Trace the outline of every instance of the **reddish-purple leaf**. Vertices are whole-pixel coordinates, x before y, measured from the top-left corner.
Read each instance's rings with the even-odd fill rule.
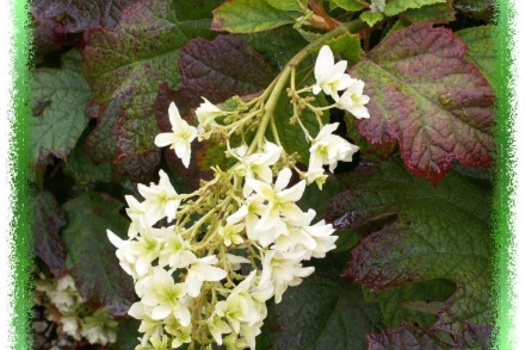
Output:
[[[54,19],[58,24],[56,31],[62,33],[80,33],[88,29],[100,27],[116,27],[122,10],[127,4],[132,2],[132,0],[32,0],[31,14],[38,19]]]
[[[115,161],[123,164],[122,169],[129,171],[135,180],[146,181],[160,160],[160,153],[153,141],[159,130],[156,124],[152,107],[160,83],[167,80],[173,87],[180,82],[177,63],[180,49],[193,37],[209,37],[209,19],[180,20],[174,3],[166,0],[139,0],[130,4],[123,9],[120,22],[115,29],[102,28],[90,30],[84,53],[83,72],[93,92],[93,100],[104,109],[111,101],[118,100],[121,109],[117,114],[115,129],[117,151]]]
[[[193,40],[181,49],[179,61],[182,85],[178,90],[171,89],[166,82],[160,85],[154,105],[158,128],[165,133],[172,129],[168,119],[168,107],[171,102],[175,102],[181,114],[185,116],[189,123],[195,123],[194,117],[190,114],[191,110],[199,106],[203,101],[201,97],[205,97],[213,103],[220,103],[235,95],[246,95],[256,93],[269,85],[277,73],[252,47],[240,39],[232,36],[219,36],[212,41],[199,38]],[[198,186],[199,178],[205,178],[209,177],[206,167],[198,167],[199,159],[204,159],[211,146],[205,142],[201,143],[195,142],[192,145],[192,157],[189,169],[186,169],[176,157],[172,157],[173,150],[166,150],[168,164],[175,172],[184,177],[190,187]]]
[[[444,350],[446,347],[439,345],[433,338],[416,326],[409,324],[405,324],[403,325],[392,329],[388,329],[378,334],[367,334],[368,344],[368,350]]]
[[[359,120],[357,125],[361,133],[374,145],[387,148],[397,139],[405,165],[410,171],[434,183],[441,179],[448,171],[454,158],[466,166],[481,167],[490,167],[494,144],[492,139],[493,91],[486,80],[475,66],[465,59],[466,45],[449,29],[434,26],[430,23],[415,24],[391,34],[350,70],[351,75],[366,81],[365,92],[372,99],[367,106],[372,118]]]
[[[36,255],[42,259],[47,265],[52,273],[56,276],[60,275],[65,270],[65,257],[66,253],[64,245],[59,236],[59,232],[62,227],[66,225],[65,216],[53,195],[47,191],[38,191],[33,198],[34,204],[34,214],[32,226],[34,251]]]
[[[181,71],[182,89],[189,89],[195,94],[205,97],[214,103],[222,102],[234,95],[245,95],[257,92],[269,85],[277,73],[262,57],[259,53],[241,39],[231,36],[219,36],[212,41],[197,38],[188,43],[180,52],[179,66]]]
[[[432,327],[433,331],[442,331],[451,335],[459,345],[466,321],[481,325],[489,325],[492,321],[491,276],[490,193],[487,189],[488,184],[479,184],[455,172],[451,173],[435,187],[422,179],[418,179],[406,171],[400,161],[388,161],[377,167],[362,167],[353,173],[345,176],[344,180],[350,189],[333,198],[327,208],[327,216],[339,230],[374,228],[371,233],[362,239],[352,251],[352,257],[343,274],[352,277],[356,282],[369,284],[373,292],[388,288],[404,286],[413,283],[437,279],[447,279],[455,282],[457,286],[455,293],[445,301],[438,312],[439,319]]]

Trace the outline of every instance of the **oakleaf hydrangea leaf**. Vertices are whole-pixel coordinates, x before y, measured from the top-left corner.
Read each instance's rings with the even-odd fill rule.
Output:
[[[497,67],[494,63],[497,59],[495,38],[496,32],[494,26],[479,26],[458,31],[456,33],[468,47],[465,57],[476,65],[491,84],[492,88],[497,86]]]
[[[168,132],[171,128],[167,113],[169,104],[174,101],[182,115],[188,114],[190,110],[199,106],[203,101],[201,96],[216,104],[223,102],[232,96],[254,94],[266,88],[271,82],[278,72],[265,61],[263,57],[248,44],[236,37],[220,35],[212,41],[199,38],[192,40],[180,50],[179,64],[181,75],[182,86],[176,90],[170,89],[167,84],[161,84],[154,106],[158,125],[161,131]],[[210,156],[217,161],[224,158],[225,148],[216,142],[194,142],[192,146],[192,155],[193,159],[190,163],[190,168],[199,165],[203,171],[209,170],[209,165],[221,165],[221,162],[211,164],[204,160]],[[177,159],[172,166],[192,183],[198,184],[199,177],[197,169],[180,169]],[[214,154],[220,156],[214,158]],[[190,123],[195,122],[189,119]],[[195,163],[196,159],[201,160]]]
[[[437,4],[427,5],[417,9],[409,9],[398,16],[406,21],[415,22],[427,22],[442,23],[446,23],[456,20],[455,11],[450,3],[438,3]]]
[[[417,9],[422,7],[428,5],[439,3],[446,3],[446,0],[392,0],[387,2],[384,8],[384,12],[386,16],[393,16],[398,14],[408,9]]]
[[[315,275],[302,282],[299,286],[292,288],[285,293],[281,303],[270,307],[269,318],[265,323],[265,327],[270,331],[264,333],[258,338],[258,342],[266,345],[260,349],[288,350],[293,349],[302,349],[306,350],[317,349],[350,350],[365,349],[367,341],[364,333],[377,331],[382,328],[380,312],[376,304],[366,302],[363,298],[360,288],[347,279],[324,275]]]
[[[348,11],[357,11],[363,9],[364,7],[363,3],[359,1],[355,0],[329,0],[331,7],[339,7]]]
[[[37,18],[44,18],[55,19],[59,24],[56,30],[63,33],[80,33],[88,29],[100,27],[115,27],[119,20],[122,9],[132,0],[33,0],[31,4],[32,5],[31,12]]]
[[[88,304],[94,307],[102,306],[113,315],[124,315],[135,298],[132,278],[123,272],[116,257],[114,248],[109,241],[106,234],[107,228],[124,239],[130,222],[118,212],[123,208],[123,203],[104,193],[87,192],[63,204],[63,208],[68,222],[61,233],[67,249],[67,265],[75,279],[76,286],[80,294]]]
[[[229,0],[213,11],[213,21],[211,25],[211,29],[217,31],[227,31],[231,33],[251,33],[263,31],[278,27],[290,23],[294,23],[294,13],[297,17],[297,11],[288,12],[277,8],[273,6],[265,0]]]
[[[494,144],[492,139],[493,115],[493,91],[486,80],[474,65],[465,59],[466,46],[451,30],[441,27],[434,28],[430,23],[413,25],[390,34],[364,58],[351,69],[350,74],[365,81],[365,94],[371,97],[367,107],[372,118],[357,121],[358,131],[376,146],[388,147],[397,139],[403,160],[410,171],[435,183],[447,173],[454,159],[467,166],[489,167]]]
[[[96,103],[105,106],[116,99],[121,101],[121,110],[118,114],[115,128],[117,148],[116,161],[122,163],[122,167],[137,181],[148,179],[160,159],[160,153],[153,141],[159,130],[155,122],[152,106],[160,82],[167,81],[174,86],[180,82],[178,67],[179,50],[193,37],[209,37],[209,19],[179,20],[172,1],[138,0],[124,8],[118,26],[114,29],[101,28],[90,31],[84,52],[83,71],[93,91],[93,98]],[[201,14],[205,17],[212,14]]]
[[[64,214],[52,193],[48,191],[37,191],[32,198],[34,204],[33,221],[32,226],[34,251],[36,255],[44,261],[54,275],[57,276],[65,269],[65,261],[66,251],[63,243],[60,238],[59,233],[60,229],[67,224]]]
[[[331,217],[336,227],[343,230],[358,228],[371,222],[395,215],[395,220],[377,228],[362,240],[352,251],[352,257],[343,274],[353,277],[356,282],[369,284],[372,292],[413,283],[438,279],[445,279],[455,282],[457,286],[455,293],[443,303],[437,314],[439,319],[431,328],[432,332],[440,331],[448,333],[459,344],[467,321],[476,325],[486,326],[492,324],[491,273],[491,228],[490,224],[491,200],[487,182],[465,177],[452,172],[435,187],[407,172],[397,158],[395,161],[384,162],[381,166],[364,167],[363,171],[356,171],[344,178],[344,182],[351,189],[333,198],[327,209],[327,216]]]
[[[81,55],[78,50],[72,50],[63,55],[63,65],[61,69],[43,68],[35,71],[31,85],[31,95],[34,118],[31,119],[32,162],[35,164],[51,154],[59,158],[65,158],[73,148],[86,126],[88,121],[84,114],[91,93],[88,85],[80,73],[80,61]]]

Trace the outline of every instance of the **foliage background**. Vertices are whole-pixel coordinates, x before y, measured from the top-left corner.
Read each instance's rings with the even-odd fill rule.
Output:
[[[35,252],[50,270],[57,277],[64,269],[73,270],[75,267],[75,254],[87,254],[82,257],[92,255],[89,252],[81,252],[72,240],[68,240],[67,226],[72,227],[78,221],[78,226],[87,227],[81,223],[87,215],[95,215],[98,222],[101,219],[110,221],[108,225],[124,225],[118,212],[122,208],[117,205],[118,198],[133,191],[133,182],[151,180],[153,166],[161,161],[160,153],[148,148],[147,135],[150,138],[158,131],[157,126],[162,128],[162,115],[156,115],[156,122],[150,118],[148,123],[140,117],[144,115],[144,110],[149,108],[154,101],[156,107],[166,102],[162,99],[175,99],[197,102],[199,95],[210,96],[212,102],[220,102],[232,94],[231,90],[223,93],[228,96],[219,96],[213,98],[206,93],[219,91],[213,88],[212,91],[201,91],[203,85],[194,82],[196,76],[199,74],[183,68],[178,72],[158,69],[175,57],[179,59],[179,66],[184,54],[193,50],[205,50],[204,44],[192,46],[184,41],[177,42],[171,39],[168,54],[138,67],[120,72],[115,77],[110,76],[114,72],[111,61],[105,62],[109,67],[97,61],[97,54],[105,49],[107,43],[124,42],[124,49],[128,56],[134,57],[135,42],[128,42],[130,37],[135,39],[140,36],[140,21],[137,30],[136,15],[141,21],[143,16],[147,17],[138,4],[134,12],[130,9],[126,18],[129,22],[123,21],[121,16],[121,24],[112,17],[120,8],[121,3],[116,3],[105,18],[103,11],[87,10],[98,15],[88,21],[78,21],[75,25],[68,24],[68,17],[60,19],[61,27],[50,30],[55,34],[59,33],[59,38],[49,39],[58,46],[54,54],[46,53],[47,57],[52,57],[53,64],[41,62],[42,66],[38,66],[33,82],[32,94],[38,102],[33,104],[33,114],[36,118],[32,121],[32,148],[35,151],[32,156],[35,172],[31,178],[36,189],[34,202],[37,211],[41,208],[42,213],[47,215],[36,216],[36,226],[47,228],[46,232],[36,232],[37,246],[44,251]],[[356,210],[363,223],[368,225],[370,221],[379,221],[378,226],[361,228],[361,232],[350,233],[360,228],[357,224],[342,224],[338,227],[345,232],[347,246],[340,247],[341,253],[346,252],[358,242],[351,242],[351,235],[366,235],[371,232],[379,232],[393,227],[399,232],[400,228],[394,225],[411,224],[410,215],[419,215],[411,212],[410,208],[399,208],[398,205],[407,193],[411,194],[406,198],[409,201],[414,198],[412,192],[414,188],[424,187],[423,194],[438,191],[445,187],[449,196],[458,196],[447,200],[455,203],[455,199],[467,199],[467,203],[462,206],[470,208],[473,203],[482,206],[481,212],[490,208],[490,203],[482,205],[487,202],[487,192],[482,190],[480,195],[483,199],[480,200],[471,194],[478,188],[483,189],[489,186],[487,173],[471,170],[456,164],[455,173],[448,176],[438,183],[439,178],[435,173],[426,174],[429,181],[439,184],[435,188],[424,181],[413,178],[411,174],[403,173],[404,168],[398,160],[384,162],[386,165],[381,165],[377,183],[370,181],[373,190],[396,175],[408,183],[407,191],[394,192],[390,194],[395,200],[392,204],[396,210],[384,207],[389,200],[380,198],[377,206],[370,212],[362,208],[369,207],[371,203],[378,200],[376,190],[372,191],[372,198],[367,198],[366,180],[364,184],[352,174],[340,175],[340,179],[345,186],[354,189],[353,186],[365,186],[362,206],[357,205],[354,209],[351,204],[356,200],[352,196],[357,196],[351,193],[346,195],[353,200],[344,198],[331,199],[332,211],[329,210],[326,215],[336,220]],[[421,331],[419,317],[422,325],[431,325],[434,322],[424,318],[428,316],[429,310],[421,307],[421,305],[410,305],[418,311],[417,316],[404,315],[396,320],[384,322],[389,319],[388,305],[371,295],[364,286],[363,294],[358,293],[357,285],[341,286],[343,299],[357,293],[358,296],[364,295],[366,299],[368,294],[370,302],[381,309],[383,319],[377,323],[373,332],[389,337],[392,333],[378,333],[385,326],[394,327],[399,325],[399,319],[406,322],[402,328],[395,328],[396,336],[401,333],[401,338],[407,332],[420,337],[418,340],[422,345],[424,341],[435,341],[436,339],[428,340],[425,337],[426,331]],[[189,17],[182,19],[162,18],[161,23],[154,23],[155,29],[161,29],[153,34],[170,36],[179,31],[188,37],[188,31],[192,33],[189,35],[201,36],[211,40],[217,34],[211,33],[203,23],[209,23],[209,19],[199,18],[197,13],[183,12]],[[239,37],[257,50],[258,49],[264,57],[255,60],[270,74],[271,67],[277,70],[286,61],[286,52],[266,52],[264,56],[265,33],[260,34],[257,42],[256,35],[239,35]],[[380,275],[368,280],[364,276],[362,280],[356,280],[371,285],[372,289],[380,289],[386,286],[406,285],[407,277],[409,281],[435,279],[435,275],[429,276],[410,269],[403,282],[390,281],[387,276]],[[192,183],[183,181],[198,174],[205,176],[205,162],[201,161],[199,169],[191,169],[194,172],[189,174],[180,173],[180,166],[172,158],[170,161],[167,154],[162,158],[162,166],[174,169],[181,176],[173,179],[179,183],[180,188],[191,187]],[[104,295],[108,291],[108,285],[104,284],[89,299],[96,304],[100,303],[110,308],[114,307],[115,300],[120,300],[117,304],[124,299],[121,292],[111,290],[110,296]],[[470,276],[478,277],[484,273],[471,271],[472,268],[481,268],[484,272],[483,266],[466,267],[461,279],[468,285],[474,283],[473,292],[487,291],[491,274],[485,274],[485,280],[481,286],[475,284],[480,282]],[[326,264],[326,278],[335,278],[335,281],[347,281],[338,277],[348,258],[332,257],[335,260],[318,264]],[[470,54],[481,60],[470,59],[477,64],[485,76],[494,85],[490,64],[483,69],[483,59],[491,61],[491,57],[484,57],[488,51],[483,47],[479,52],[483,53],[473,54],[471,49]],[[304,286],[298,287],[299,298],[308,298],[308,294],[316,286],[330,283],[321,281],[323,276],[315,276],[316,283],[305,281]],[[469,322],[467,328],[459,327],[469,334],[473,342],[486,341],[486,329],[469,329]],[[450,297],[450,283],[438,280],[440,287],[434,286],[427,289],[434,290],[443,290],[443,293],[433,297],[431,300]],[[277,320],[269,324],[277,324],[276,328],[290,326],[291,323],[279,318],[279,315],[293,315],[294,310],[275,311],[273,313]],[[270,344],[289,344],[285,334],[297,334],[291,330],[290,332],[277,332],[281,335],[276,341],[271,335],[271,331],[267,333]],[[50,26],[57,22],[56,13],[47,13],[38,18]],[[366,243],[377,237],[380,242],[372,241],[373,251],[381,249],[381,235],[368,235]],[[251,90],[248,88],[233,92],[241,95],[255,92],[266,85],[262,83]],[[408,222],[398,222],[387,215],[399,215],[397,210],[402,210],[402,217],[406,215]],[[454,241],[459,237],[438,238],[440,242],[446,241],[450,245],[464,247]],[[328,308],[319,306],[317,311],[321,319],[330,319],[330,316],[323,315]],[[292,30],[289,30],[289,35],[293,37],[292,42],[299,42],[304,39]],[[147,81],[142,85],[130,81],[136,75],[142,78],[147,77]],[[473,255],[477,256],[479,252],[477,249],[483,249],[482,255],[489,256],[488,248],[473,247]],[[84,60],[81,65],[79,51],[69,47],[79,46],[84,48]],[[448,274],[446,267],[437,277],[458,280]],[[391,147],[391,139],[398,138],[401,144],[401,154],[403,154],[402,141],[396,135],[390,135],[390,139],[383,143]],[[397,152],[386,147],[381,150],[381,157]],[[350,71],[359,74],[359,69],[366,65],[362,61]],[[87,210],[82,219],[74,219],[78,211]],[[451,214],[437,220],[437,224],[451,220]],[[50,119],[37,117],[47,114],[57,118],[46,125]],[[117,199],[93,199],[93,196],[111,196]],[[467,20],[476,15],[459,11]],[[335,305],[341,305],[352,308],[354,304],[348,305],[338,299]],[[417,288],[417,292],[409,291],[407,295],[416,295],[426,287]],[[282,307],[293,308],[293,303],[283,301]],[[116,136],[107,131],[113,129],[106,126],[110,125],[118,130]],[[165,26],[165,21],[178,23],[173,28]],[[334,195],[342,191],[342,188],[334,184]],[[282,46],[293,52],[294,47],[283,42]],[[90,122],[84,116],[84,113],[98,121],[96,123]],[[98,78],[107,73],[109,77],[105,83]],[[358,127],[359,135],[367,136],[363,131],[367,127]],[[62,54],[62,62],[60,66],[57,65],[57,55]],[[77,106],[89,103],[89,108],[85,111]],[[78,8],[67,15],[83,14]],[[162,77],[157,78],[153,72],[162,70]],[[137,135],[132,132],[138,128],[145,132]],[[206,148],[199,153],[202,154],[201,159],[206,159]],[[87,40],[82,34],[86,29],[90,32]],[[81,266],[75,277],[81,281]],[[488,223],[489,212],[484,214],[485,225]],[[150,42],[147,49],[155,51],[156,48]],[[257,76],[252,81],[260,82],[263,75]],[[470,304],[473,295],[466,295],[465,298]],[[459,37],[468,42],[468,33]],[[187,111],[196,105],[188,102]],[[461,190],[473,186],[470,190],[462,194]],[[49,129],[56,128],[49,139]],[[343,332],[348,339],[356,339],[345,332]],[[411,246],[410,242],[404,242],[400,246]],[[471,347],[473,345],[456,343],[456,345]],[[238,50],[245,56],[248,49]],[[408,260],[406,269],[415,262]],[[471,314],[462,319],[470,322]],[[487,231],[488,227],[481,228],[476,232]],[[86,233],[88,237],[101,230]],[[217,7],[218,3],[210,5],[210,10]],[[105,203],[103,208],[97,208],[98,203]],[[363,139],[362,149],[366,149],[367,145]],[[163,10],[153,6],[153,12]],[[486,326],[487,319],[482,319],[482,325]],[[469,25],[476,27],[480,22],[475,22]],[[54,104],[49,101],[60,101],[64,103]],[[410,163],[404,158],[405,164],[410,168]],[[355,263],[355,252],[350,264]],[[414,169],[410,169],[417,174],[425,176]],[[454,177],[459,178],[458,183],[454,183]],[[479,261],[475,259],[472,265],[477,265]],[[288,31],[287,26],[278,30]],[[381,256],[384,256],[385,251],[379,250]],[[331,300],[329,294],[323,299]],[[103,219],[101,216],[109,215],[109,218]],[[358,247],[363,248],[366,245],[362,243]],[[421,246],[421,243],[415,243],[415,247]],[[111,261],[110,254],[104,254]],[[427,310],[421,315],[421,308]],[[305,325],[304,328],[313,327],[313,325]],[[114,30],[107,28],[117,28],[117,35]],[[86,56],[91,58],[93,67]],[[155,41],[163,42],[155,36]],[[347,291],[346,287],[357,291]],[[116,316],[123,311],[115,311]],[[106,157],[102,159],[92,159],[97,157]],[[380,264],[385,264],[386,260],[380,261]],[[476,164],[487,166],[489,163]],[[411,209],[420,209],[418,205]],[[115,269],[115,278],[119,275]],[[470,288],[464,288],[466,294]],[[396,273],[403,273],[403,268]],[[461,340],[468,342],[467,337]],[[228,43],[237,39],[229,39]],[[220,49],[225,48],[218,43]],[[45,48],[50,42],[43,44]],[[317,340],[323,339],[321,334]],[[40,226],[38,220],[43,220]],[[102,246],[96,249],[106,249]],[[368,254],[365,248],[363,254]],[[83,264],[87,261],[81,258]],[[389,300],[392,296],[384,297]],[[158,16],[151,16],[157,20]],[[252,67],[246,71],[253,71]],[[165,76],[168,83],[164,83]],[[469,238],[469,242],[476,238]],[[355,298],[351,298],[356,305]],[[84,18],[78,15],[77,19]],[[340,310],[339,306],[333,309]],[[372,330],[363,330],[364,333]],[[137,56],[139,62],[142,58]],[[162,114],[160,107],[158,113]],[[355,129],[349,130],[351,134]],[[317,269],[322,271],[322,266]],[[439,345],[443,340],[438,340]],[[115,281],[112,277],[109,281]],[[453,183],[448,185],[447,181]],[[279,38],[287,37],[282,35]],[[294,298],[294,294],[289,297]]]

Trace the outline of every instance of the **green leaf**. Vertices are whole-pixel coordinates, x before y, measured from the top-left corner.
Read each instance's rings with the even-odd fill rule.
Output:
[[[95,165],[82,149],[82,142],[79,142],[73,150],[64,165],[63,170],[64,174],[73,177],[77,184],[83,185],[98,181],[103,182],[111,182],[111,168],[110,163],[106,163]]]
[[[339,7],[345,10],[350,11],[358,11],[364,8],[365,7],[362,3],[355,0],[329,0],[332,9],[334,7]]]
[[[80,61],[82,56],[79,50],[71,50],[62,56],[62,69],[41,68],[35,71],[31,85],[31,98],[34,116],[31,120],[31,138],[32,162],[36,165],[50,154],[60,158],[65,158],[73,148],[86,126],[88,121],[84,114],[85,109],[91,93],[89,87],[80,73]]]
[[[267,3],[279,10],[286,11],[294,11],[298,12],[298,15],[302,14],[302,9],[300,5],[298,4],[298,0],[266,0]],[[301,4],[302,3],[305,8],[307,7],[307,0],[300,0]]]
[[[143,334],[138,332],[139,326],[140,328],[141,321],[136,319],[124,319],[118,319],[118,330],[115,344],[110,345],[112,350],[133,350],[137,347],[138,343],[137,337],[138,338]]]
[[[367,303],[363,298],[360,288],[349,281],[338,277],[314,275],[306,279],[298,286],[290,289],[284,294],[282,302],[277,305],[272,305],[269,310],[269,317],[265,322],[265,328],[262,335],[257,338],[258,342],[267,346],[258,346],[259,350],[268,349],[279,350],[298,349],[311,350],[309,349],[360,350],[366,347],[366,333],[376,331],[382,328],[380,311],[375,304]]]
[[[362,52],[360,42],[359,35],[355,34],[346,33],[338,37],[327,42],[333,52],[340,53],[344,59],[348,61],[348,66],[351,66],[359,61]]]
[[[370,96],[370,102],[366,105],[372,118],[357,120],[356,124],[362,136],[366,137],[371,144],[388,150],[397,139],[403,161],[410,171],[435,183],[447,173],[454,159],[467,166],[480,167],[490,167],[494,144],[492,136],[493,120],[493,90],[475,66],[464,58],[467,47],[451,30],[441,27],[434,28],[431,23],[413,25],[390,34],[355,65],[350,69],[350,74],[365,81],[364,94]]]
[[[490,22],[493,18],[494,4],[494,0],[455,0],[454,5],[455,8],[464,13],[477,19],[485,20],[486,22]]]
[[[229,0],[213,11],[213,20],[211,25],[211,29],[217,31],[227,31],[231,33],[253,33],[267,30],[287,24],[294,23],[294,18],[293,14],[279,9],[273,6],[266,0]]]
[[[476,65],[494,88],[498,87],[497,80],[497,67],[494,63],[497,59],[495,39],[496,31],[494,26],[481,26],[472,28],[461,30],[456,33],[468,47],[465,57]]]
[[[392,0],[387,2],[384,8],[384,14],[387,16],[393,16],[403,12],[408,9],[418,9],[426,5],[441,3],[446,3],[446,0]]]
[[[378,12],[366,11],[360,14],[360,18],[364,21],[371,27],[378,22],[382,20],[383,20],[384,16],[381,12]]]
[[[256,35],[240,34],[240,37],[248,43],[258,52],[264,57],[264,59],[274,67],[280,69],[298,52],[307,44],[301,35],[291,26],[285,26],[259,33]]]
[[[33,244],[35,255],[42,259],[49,268],[53,275],[58,276],[65,270],[65,261],[66,251],[64,245],[59,236],[59,232],[62,227],[66,225],[65,217],[58,203],[52,193],[48,191],[37,191],[32,197],[34,207],[32,227],[33,237]]]
[[[366,301],[379,303],[383,314],[383,320],[388,327],[394,327],[399,325],[404,322],[416,322],[421,325],[430,326],[437,321],[437,314],[443,303],[446,300],[452,295],[456,288],[454,283],[446,280],[434,280],[410,284],[402,287],[388,289],[371,293],[369,287],[363,286]]]
[[[376,167],[366,167],[345,177],[344,182],[351,189],[333,198],[327,210],[327,216],[332,218],[338,229],[356,229],[368,223],[396,214],[397,219],[380,227],[364,238],[352,251],[352,257],[343,275],[352,276],[356,282],[370,285],[372,291],[381,291],[389,288],[406,286],[414,283],[438,279],[446,279],[456,283],[458,289],[439,309],[437,322],[432,326],[432,330],[448,333],[459,345],[466,322],[487,327],[493,322],[493,302],[491,294],[491,258],[492,250],[491,229],[491,200],[490,185],[452,172],[435,187],[407,172],[400,161],[396,159]]]
[[[456,20],[455,11],[452,6],[448,3],[438,3],[440,4],[435,4],[424,6],[418,9],[407,9],[404,13],[400,14],[400,18],[408,21],[415,22],[424,22],[447,23]]]
[[[130,222],[118,213],[123,208],[123,203],[104,193],[87,192],[63,204],[63,209],[66,215],[67,224],[61,233],[67,249],[67,264],[74,277],[78,291],[88,304],[95,308],[101,306],[113,315],[120,316],[126,314],[135,298],[132,278],[122,271],[115,254],[116,249],[108,240],[106,230],[108,229],[124,239]]]
[[[186,20],[179,20],[173,1],[139,0],[129,5],[123,13],[118,25],[114,30],[98,29],[90,31],[84,52],[83,72],[93,91],[93,100],[104,109],[111,101],[118,100],[117,104],[121,106],[115,126],[115,130],[117,149],[116,160],[122,164],[122,169],[131,174],[136,181],[149,179],[160,158],[160,153],[153,141],[159,130],[156,124],[152,107],[159,84],[165,80],[174,86],[180,82],[178,67],[179,50],[190,40],[195,37],[209,38],[214,35],[209,31],[210,20],[205,18]],[[212,14],[201,14],[206,17]]]

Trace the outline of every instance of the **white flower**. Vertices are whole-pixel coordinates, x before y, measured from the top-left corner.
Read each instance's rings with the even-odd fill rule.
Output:
[[[268,184],[257,180],[249,179],[246,180],[247,184],[259,195],[269,203],[266,206],[259,222],[254,229],[261,230],[265,228],[269,228],[274,226],[281,216],[291,223],[301,223],[304,219],[304,214],[299,207],[294,203],[302,197],[307,183],[303,180],[290,188],[285,189],[291,179],[292,173],[289,168],[284,168],[279,172],[274,187]]]
[[[220,226],[218,231],[219,235],[223,237],[224,244],[228,247],[233,243],[238,245],[244,242],[242,236],[238,234],[244,229],[244,224],[242,223],[234,225],[228,223],[224,226]]]
[[[154,233],[154,229],[150,229],[135,238],[137,239],[125,241],[121,239],[109,230],[107,230],[108,237],[112,244],[118,248],[116,254],[122,267],[135,278],[140,278],[146,275],[149,271],[151,267],[151,262],[157,258],[160,250],[160,242]]]
[[[140,286],[136,286],[138,294],[142,297],[141,301],[144,305],[152,307],[150,317],[156,320],[161,320],[173,314],[178,321],[184,326],[190,325],[191,319],[191,315],[189,310],[182,302],[187,293],[187,285],[184,283],[175,283],[171,274],[160,267],[155,267],[150,275],[141,280]]]
[[[308,185],[309,185],[315,182],[320,190],[322,190],[322,186],[323,186],[328,176],[328,175],[325,174],[325,169],[321,166],[316,167],[313,165],[308,168],[308,170],[306,174],[306,180]]]
[[[351,79],[349,75],[345,73],[347,66],[347,61],[343,60],[335,64],[334,56],[329,46],[325,45],[320,50],[315,64],[314,73],[316,79],[316,83],[313,87],[313,92],[316,96],[321,90],[326,94],[331,96],[336,102],[339,98],[337,91],[346,89],[351,84]]]
[[[309,172],[321,168],[323,164],[329,164],[329,171],[333,173],[338,161],[343,161],[348,162],[352,161],[353,154],[359,150],[358,146],[352,144],[341,137],[332,134],[338,127],[339,123],[326,124],[320,131],[316,138],[314,139],[310,148]]]
[[[313,225],[309,226],[304,226],[300,229],[310,236],[316,243],[315,248],[310,250],[312,257],[317,258],[324,258],[327,252],[336,248],[335,242],[339,237],[331,234],[335,232],[335,230],[332,224],[325,223],[325,220],[322,220],[317,223]]]
[[[81,338],[78,321],[79,323],[79,321],[76,316],[62,316],[61,320],[60,321],[62,326],[62,330],[66,333],[74,338],[74,339],[78,340],[82,339]]]
[[[167,216],[168,222],[172,221],[176,217],[176,212],[180,204],[180,200],[177,193],[171,184],[167,174],[161,169],[159,172],[160,177],[158,186],[151,182],[149,187],[142,184],[138,184],[137,188],[139,192],[145,199],[145,201],[141,203],[146,213],[146,222],[150,225]]]
[[[146,215],[146,209],[136,198],[131,195],[126,195],[125,199],[128,205],[128,208],[126,208],[126,212],[131,221],[130,225],[128,229],[128,237],[133,238],[141,231],[152,226],[156,222],[151,222]]]
[[[371,12],[379,12],[383,13],[384,11],[385,4],[385,0],[371,0],[371,3],[370,8]]]
[[[200,290],[202,285],[204,281],[219,281],[227,276],[227,272],[220,268],[212,266],[218,262],[218,258],[214,255],[210,255],[199,259],[191,264],[186,277],[185,282],[187,286],[188,290],[188,295],[192,297],[196,297],[200,294]]]
[[[222,345],[222,334],[232,333],[231,332],[232,330],[226,322],[220,317],[219,317],[215,314],[208,319],[207,319],[206,323],[211,334],[218,345]]]
[[[303,278],[308,276],[314,272],[314,267],[303,267],[301,263],[305,256],[306,251],[288,252],[283,252],[275,250],[270,250],[265,252],[262,264],[263,268],[261,278],[261,284],[269,282],[273,283],[275,294],[275,302],[279,304],[282,300],[282,297],[288,286],[295,286],[300,284]]]
[[[365,106],[370,100],[369,96],[363,94],[364,85],[365,85],[363,81],[358,79],[352,79],[352,83],[344,92],[337,103],[338,106],[344,109],[353,114],[356,118],[361,119],[365,118],[366,119],[371,118],[367,108]]]
[[[164,242],[163,246],[159,254],[159,265],[163,266],[168,265],[172,268],[186,268],[193,262],[197,260],[197,258],[191,250],[191,246],[189,242],[183,239],[179,233],[173,231],[173,227],[168,228],[161,228],[161,230]]]
[[[172,101],[169,107],[169,119],[172,126],[172,132],[162,133],[156,136],[154,143],[159,147],[170,146],[170,148],[175,150],[176,155],[181,159],[186,169],[189,165],[191,154],[191,143],[197,135],[197,129],[194,127],[189,125],[186,121],[182,119],[176,106]]]
[[[204,103],[201,103],[199,107],[195,111],[199,123],[197,129],[198,133],[203,133],[208,126],[214,127],[218,125],[215,120],[215,118],[224,114],[225,112],[205,98],[203,96]]]
[[[133,303],[128,311],[129,315],[136,319],[141,320],[141,323],[139,327],[138,331],[143,334],[141,341],[141,344],[144,345],[147,343],[150,337],[160,337],[163,333],[163,320],[155,320],[150,317],[152,308],[147,306],[143,304],[140,301]]]

